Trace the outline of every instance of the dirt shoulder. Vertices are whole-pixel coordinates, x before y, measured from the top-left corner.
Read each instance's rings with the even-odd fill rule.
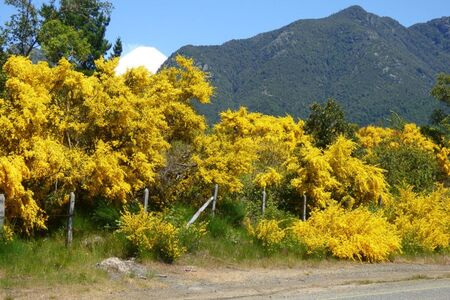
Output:
[[[450,285],[450,258],[445,258],[438,263],[421,261],[374,264],[367,264],[348,262],[326,262],[288,268],[253,268],[236,266],[200,267],[181,265],[167,265],[155,263],[147,265],[151,275],[148,279],[129,278],[113,279],[101,283],[84,285],[25,288],[17,288],[0,291],[1,298],[24,299],[125,299],[203,299],[250,298],[267,297],[278,298],[288,295],[304,294],[333,288],[343,289],[364,285],[432,279],[448,280]]]

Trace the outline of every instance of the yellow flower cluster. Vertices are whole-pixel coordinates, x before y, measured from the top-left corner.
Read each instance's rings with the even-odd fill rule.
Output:
[[[245,225],[249,234],[252,236],[263,245],[263,247],[269,251],[273,251],[277,249],[281,244],[285,238],[286,234],[285,229],[280,227],[280,221],[263,219],[258,222],[254,228],[247,218],[245,221]]]
[[[264,115],[257,113],[249,113],[245,107],[235,111],[228,110],[221,113],[221,122],[216,125],[211,135],[200,136],[196,141],[197,153],[193,158],[197,166],[197,178],[206,183],[217,183],[231,191],[241,191],[243,187],[242,176],[251,174],[259,177],[254,181],[262,187],[274,184],[280,181],[283,175],[278,170],[288,158],[294,155],[294,149],[302,143],[310,143],[310,137],[303,133],[303,121],[295,122],[292,117],[277,117]]]
[[[282,175],[279,173],[273,168],[269,167],[267,171],[263,173],[258,173],[254,180],[254,181],[257,185],[263,188],[270,186],[276,185],[280,183],[282,179]]]
[[[381,196],[385,199],[389,199],[388,190],[388,185],[384,177],[382,169],[368,164],[359,159],[352,156],[352,152],[356,149],[356,143],[341,136],[324,151],[310,145],[304,147],[300,149],[301,153],[300,156],[293,159],[289,162],[288,169],[292,171],[296,175],[291,183],[300,193],[304,192],[313,197],[315,204],[320,207],[325,207],[334,200],[347,201],[350,206],[373,202]]]
[[[155,251],[165,262],[172,262],[183,254],[186,250],[181,244],[179,238],[179,229],[172,224],[164,221],[162,215],[151,212],[146,212],[141,205],[138,213],[134,214],[126,210],[122,214],[120,220],[118,232],[123,233],[130,242],[141,251]]]
[[[309,219],[305,222],[298,220],[289,228],[290,232],[294,238],[306,244],[309,252],[320,250],[330,251],[335,256],[339,258],[364,260],[371,262],[384,261],[388,259],[390,255],[401,249],[400,238],[396,231],[395,226],[391,224],[379,213],[372,213],[367,208],[361,207],[354,210],[346,210],[337,204],[329,205],[325,210],[318,210],[314,211]]]
[[[414,193],[411,187],[400,190],[396,201],[389,206],[389,210],[393,213],[393,221],[401,235],[403,239],[403,244],[408,247],[414,247],[429,251],[433,251],[437,248],[445,249],[449,247],[450,237],[450,190],[439,185],[436,190],[428,195],[422,195]]]
[[[54,68],[43,62],[34,65],[27,57],[11,56],[3,67],[6,77],[4,98],[0,100],[0,190],[6,194],[6,214],[8,219],[14,217],[20,219],[17,230],[30,234],[35,229],[45,229],[45,212],[41,209],[63,204],[65,196],[74,190],[91,198],[100,197],[113,201],[125,202],[137,191],[156,182],[160,170],[165,164],[165,156],[172,140],[192,141],[198,134],[202,134],[206,127],[204,118],[196,114],[192,106],[192,98],[204,103],[208,102],[214,90],[207,81],[207,75],[195,66],[192,60],[177,56],[178,68],[167,68],[156,74],[151,74],[143,68],[132,70],[121,76],[115,74],[117,59],[107,61],[100,59],[96,61],[97,72],[89,76],[75,70],[68,60],[62,59]]]
[[[412,124],[405,124],[402,130],[396,130],[372,126],[369,126],[359,129],[357,135],[362,146],[368,150],[368,155],[372,154],[372,149],[382,143],[384,143],[390,147],[395,148],[401,147],[403,145],[412,146],[425,151],[434,155],[436,158],[442,171],[446,176],[450,176],[450,160],[449,156],[450,152],[446,147],[441,147],[437,145],[431,140],[423,135],[420,131],[420,129],[416,124],[410,123]]]
[[[8,226],[7,225],[3,225],[3,230],[0,235],[0,241],[3,240],[5,242],[9,242],[13,240],[14,238],[14,233],[12,229]]]
[[[450,177],[450,149],[446,148],[447,147],[442,147],[438,153],[437,152],[436,157],[441,168],[444,174]]]

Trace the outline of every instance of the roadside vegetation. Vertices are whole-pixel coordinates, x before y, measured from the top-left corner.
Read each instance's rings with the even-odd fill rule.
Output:
[[[277,117],[251,112],[244,108],[222,112],[218,123],[210,128],[193,107],[193,102],[208,103],[215,90],[208,81],[208,75],[199,69],[192,60],[178,56],[176,65],[151,75],[143,66],[118,77],[114,71],[118,59],[96,59],[89,73],[78,70],[79,65],[64,58],[51,66],[46,62],[32,63],[29,58],[19,55],[10,55],[3,67],[5,82],[0,99],[0,193],[4,194],[6,219],[0,235],[0,288],[20,284],[25,277],[44,282],[91,282],[104,279],[106,275],[93,267],[101,260],[111,256],[169,263],[182,259],[195,261],[207,257],[220,261],[252,264],[255,260],[289,265],[298,260],[343,259],[374,263],[391,260],[398,255],[448,254],[450,235],[450,184],[449,116],[440,116],[438,124],[423,128],[394,116],[390,127],[369,126],[361,128],[347,122],[340,107],[331,99],[323,105],[313,105],[308,120],[296,120],[289,116]],[[65,246],[65,218],[71,191],[76,195],[73,245]],[[188,222],[200,206],[211,196],[214,185],[219,185],[216,214],[206,211],[189,227]],[[447,102],[449,82],[440,80],[432,94]],[[142,206],[143,190],[149,190],[148,210]]]

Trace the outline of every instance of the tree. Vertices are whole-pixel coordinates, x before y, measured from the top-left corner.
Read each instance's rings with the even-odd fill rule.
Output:
[[[53,1],[49,4],[44,4],[41,9],[41,14],[44,19],[42,37],[52,38],[50,42],[45,38],[41,39],[40,43],[48,49],[55,49],[49,45],[56,40],[65,40],[67,35],[65,32],[60,32],[61,37],[48,32],[53,28],[44,25],[48,22],[58,20],[64,25],[71,28],[87,41],[89,47],[88,56],[78,63],[78,68],[86,70],[95,70],[95,60],[105,55],[112,45],[105,39],[106,28],[109,25],[112,8],[110,1],[94,0],[60,0],[60,4],[58,8]],[[54,58],[60,58],[65,56],[56,50],[54,52],[50,52],[49,55]]]
[[[386,178],[388,182],[395,191],[400,185],[405,184],[411,185],[417,192],[432,190],[437,179],[439,168],[436,159],[432,154],[414,146],[404,145],[400,147],[391,147],[388,145],[382,144],[375,148],[372,158],[370,162],[375,165],[375,164],[386,170]]]
[[[421,128],[422,132],[430,137],[437,143],[443,146],[450,147],[450,115],[446,113],[441,109],[437,109],[433,111],[430,117],[430,121],[431,125],[425,126]],[[437,81],[435,85],[431,91],[431,95],[450,106],[450,74],[441,73],[437,77]]]
[[[5,47],[6,39],[6,33],[0,26],[0,97],[2,97],[2,94],[4,90],[4,86],[6,79],[6,75],[3,70],[3,66],[7,59],[8,55],[4,47]]]
[[[65,57],[72,63],[79,66],[88,58],[91,49],[87,39],[83,36],[83,32],[75,30],[73,27],[65,25],[59,20],[52,20],[47,22],[43,25],[39,35],[41,42],[42,49],[47,59],[51,64],[56,65],[61,58]]]
[[[354,135],[356,125],[350,123],[345,120],[344,112],[337,102],[330,98],[323,106],[317,103],[313,103],[310,108],[311,112],[305,124],[305,131],[314,137],[316,146],[324,148],[332,143],[339,135],[343,135],[348,138],[352,138]]]
[[[6,43],[8,47],[8,51],[14,54],[28,56],[37,45],[37,36],[39,31],[40,25],[38,17],[38,12],[31,0],[5,0],[5,4],[13,6],[17,9],[17,13],[12,15],[10,19],[6,24],[5,32],[6,34]]]
[[[450,105],[450,74],[440,73],[437,77],[437,81],[435,85],[432,89],[431,91],[431,95],[447,104],[448,105]]]
[[[121,56],[123,50],[122,46],[122,42],[119,36],[116,41],[113,47],[113,51],[110,57],[110,58],[119,57]]]

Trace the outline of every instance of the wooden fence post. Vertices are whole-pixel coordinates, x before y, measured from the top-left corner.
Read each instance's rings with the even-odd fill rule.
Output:
[[[147,212],[148,204],[149,192],[148,188],[145,188],[144,193],[144,211]]]
[[[200,215],[206,208],[210,203],[210,202],[214,200],[214,198],[213,196],[209,198],[200,208],[193,216],[187,224],[186,227],[188,227],[193,224]]]
[[[74,192],[71,192],[70,195],[69,207],[68,214],[67,230],[67,234],[66,245],[67,247],[71,245],[73,237],[73,219],[75,203],[75,196]]]
[[[215,214],[216,204],[218,192],[218,184],[215,184],[214,194],[213,198],[212,211],[212,215],[214,218]]]
[[[303,193],[303,207],[302,220],[305,221],[306,221],[306,206],[307,198],[305,193]]]
[[[5,215],[5,198],[4,194],[0,194],[0,232],[4,231],[3,230],[4,221]]]
[[[262,196],[263,194],[262,201],[262,208],[261,213],[262,211],[262,215],[264,218],[266,203],[266,191],[264,186],[263,191]]]
[[[378,202],[378,206],[381,207],[382,207],[382,197],[383,196],[379,195]]]

